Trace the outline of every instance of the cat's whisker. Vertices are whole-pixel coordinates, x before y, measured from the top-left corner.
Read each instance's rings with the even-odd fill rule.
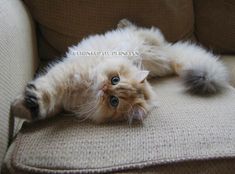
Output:
[[[83,115],[85,115],[89,113],[94,110],[95,106],[94,108],[89,109],[82,112],[80,112],[78,113],[82,116]]]
[[[79,117],[81,117],[86,116],[79,122],[82,122],[90,118],[94,114],[96,109],[97,109],[99,102],[100,97],[94,102],[96,103],[95,106],[94,106],[91,108],[89,108],[83,111],[78,112]]]
[[[82,114],[78,115],[81,117],[85,115],[87,116],[85,117],[81,120],[78,122],[82,122],[90,118],[94,115],[95,112],[93,112],[97,107],[97,105],[91,109],[90,110],[89,112]]]
[[[93,108],[88,108],[87,110],[81,111],[79,112],[85,114],[97,107],[98,103],[97,101],[95,105]],[[91,106],[91,105],[90,104],[90,106]]]
[[[96,103],[96,101],[92,101],[87,103],[85,103],[77,106],[82,106],[89,105],[95,103]]]
[[[75,116],[77,114],[75,113],[61,113],[65,116]]]
[[[95,112],[89,112],[91,113],[87,114],[88,115],[78,122],[82,122],[92,117]]]

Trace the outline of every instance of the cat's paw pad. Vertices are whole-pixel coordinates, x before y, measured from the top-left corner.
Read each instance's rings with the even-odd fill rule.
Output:
[[[39,101],[37,94],[37,90],[34,84],[30,83],[28,83],[25,89],[24,98],[24,103],[27,109],[28,108],[30,110],[31,114],[33,120],[38,118],[39,113],[39,106],[38,99]]]

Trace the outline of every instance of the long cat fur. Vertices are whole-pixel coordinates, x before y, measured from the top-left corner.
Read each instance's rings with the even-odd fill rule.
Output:
[[[150,28],[143,28],[139,27],[124,19],[120,21],[116,30],[109,31],[104,34],[90,36],[74,46],[70,47],[64,59],[50,67],[45,75],[40,76],[27,84],[24,92],[16,98],[12,105],[14,115],[25,118],[28,120],[38,120],[53,116],[64,110],[69,111],[77,116],[85,119],[87,118],[99,123],[107,121],[113,121],[127,119],[130,123],[133,119],[142,120],[146,117],[149,110],[153,107],[155,102],[154,93],[146,78],[160,77],[175,74],[179,75],[183,79],[186,89],[190,92],[197,94],[212,94],[220,91],[228,85],[228,75],[225,66],[220,62],[218,57],[199,46],[189,42],[181,42],[171,43],[167,42],[159,29],[154,27]],[[119,99],[118,107],[110,107],[110,96],[116,95]],[[119,76],[120,80],[119,84],[115,85],[110,84],[110,79],[114,76]],[[134,53],[132,54],[120,54],[118,53]]]

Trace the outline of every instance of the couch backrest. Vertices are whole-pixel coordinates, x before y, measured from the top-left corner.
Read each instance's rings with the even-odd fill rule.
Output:
[[[188,38],[192,36],[194,27],[193,5],[192,0],[179,0],[175,1],[169,0],[148,0],[144,1],[140,0],[96,0],[98,1],[90,0],[78,0],[62,1],[52,0],[48,1],[34,0],[35,1],[26,0],[25,1],[38,25],[39,35],[39,54],[42,59],[50,59],[59,56],[67,51],[67,47],[77,43],[84,37],[93,34],[101,33],[115,28],[119,20],[123,18],[127,18],[141,26],[157,26],[162,30],[168,40],[175,41]]]
[[[235,52],[235,1],[231,0],[220,0],[216,1],[206,0],[179,0],[175,1],[171,0],[121,0],[99,0],[95,1],[91,0],[76,0],[62,1],[52,0],[48,1],[34,0],[24,0],[31,12],[35,20],[38,24],[38,29],[39,55],[42,59],[47,60],[62,56],[67,51],[67,47],[77,43],[83,38],[91,34],[103,33],[108,30],[115,28],[118,21],[123,18],[127,18],[139,25],[148,27],[153,26],[159,27],[169,41],[173,42],[184,39],[189,39],[194,36],[194,32],[201,43],[211,49],[214,49],[223,53],[230,53]]]
[[[235,0],[195,0],[194,6],[195,12],[195,34],[199,42],[211,49],[213,49],[217,52],[222,53],[235,53]]]

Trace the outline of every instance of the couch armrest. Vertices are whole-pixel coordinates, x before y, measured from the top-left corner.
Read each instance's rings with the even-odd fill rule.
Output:
[[[20,1],[16,0],[1,0],[0,3],[0,168],[7,148],[9,133],[9,110],[10,104],[13,99],[23,88],[28,80],[32,79],[36,68],[38,63],[37,54],[36,42],[33,24],[28,12],[25,8],[24,4]]]

